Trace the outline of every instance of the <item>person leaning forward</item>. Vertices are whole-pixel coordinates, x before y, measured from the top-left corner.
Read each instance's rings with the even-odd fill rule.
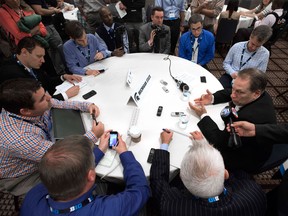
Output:
[[[81,111],[93,113],[97,116],[100,114],[99,108],[92,103],[87,102],[67,101],[60,101],[51,98],[51,96],[45,92],[44,88],[36,80],[24,79],[9,80],[0,85],[0,101],[3,108],[0,117],[0,191],[10,193],[17,196],[27,193],[32,187],[39,183],[38,163],[44,154],[53,144],[53,137],[51,136],[52,122],[50,111],[51,107],[55,108],[81,110]],[[92,128],[84,134],[95,143],[104,131],[104,126],[101,122],[97,125],[93,122]]]
[[[95,182],[96,176],[95,167],[104,155],[108,147],[108,142],[110,135],[110,131],[106,131],[101,137],[99,147],[96,147],[89,139],[84,136],[71,136],[56,142],[45,154],[41,160],[39,168],[40,178],[43,183],[38,185],[31,190],[25,198],[21,211],[22,216],[40,215],[44,216],[53,214],[69,213],[69,215],[107,215],[128,216],[137,215],[148,199],[150,193],[148,183],[141,166],[134,157],[132,152],[127,150],[126,144],[119,135],[118,139],[119,145],[113,148],[119,155],[123,168],[124,179],[126,184],[126,189],[118,194],[112,195],[98,195],[97,190],[98,186]]]

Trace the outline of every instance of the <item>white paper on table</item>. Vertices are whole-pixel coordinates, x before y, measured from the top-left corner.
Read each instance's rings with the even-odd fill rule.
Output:
[[[67,81],[64,81],[63,83],[57,86],[56,85],[56,90],[60,92],[65,92],[70,88],[74,86],[74,85]],[[83,79],[81,82],[75,82],[74,84],[80,87],[81,88],[87,85],[87,81],[86,83]]]
[[[126,16],[127,13],[126,10],[122,10],[120,9],[120,5],[121,1],[120,1],[116,3],[115,7],[121,19],[122,18],[125,16]]]
[[[181,159],[178,158],[180,157],[184,157],[185,154],[190,148],[193,144],[192,145],[192,141],[189,137],[176,133],[174,133],[173,136],[178,138],[173,139],[169,145],[170,159],[170,165],[174,166],[175,167],[180,168],[181,164],[183,158]],[[175,141],[176,139],[177,141],[177,142]],[[182,145],[181,146],[181,147],[178,146]],[[179,130],[178,128],[177,130]],[[189,135],[188,133],[187,135]]]
[[[99,165],[105,166],[107,167],[111,167],[111,165],[112,165],[116,155],[116,151],[115,150],[107,149],[107,150],[104,156],[100,161],[98,164]]]

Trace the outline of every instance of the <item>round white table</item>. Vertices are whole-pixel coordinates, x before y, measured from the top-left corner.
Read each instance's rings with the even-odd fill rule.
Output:
[[[126,54],[122,57],[111,57],[93,64],[88,67],[93,68],[106,68],[105,72],[97,76],[87,76],[83,78],[88,84],[81,89],[79,94],[69,100],[78,100],[83,101],[82,95],[93,89],[98,93],[94,96],[87,100],[94,103],[100,108],[100,116],[96,119],[104,123],[106,129],[113,129],[123,135],[123,141],[128,137],[127,133],[135,105],[127,105],[130,96],[134,94],[135,90],[142,86],[148,75],[152,76],[144,90],[141,99],[142,102],[138,106],[140,110],[137,125],[142,131],[141,141],[138,143],[132,143],[129,149],[135,156],[142,166],[146,175],[149,176],[150,168],[151,164],[147,163],[147,159],[150,149],[160,147],[160,134],[163,128],[169,128],[188,135],[190,131],[199,130],[197,124],[199,119],[194,112],[189,109],[188,101],[183,101],[181,92],[174,81],[169,74],[169,61],[164,54],[140,53],[135,54]],[[181,79],[190,86],[191,95],[189,100],[191,101],[203,94],[209,89],[212,93],[223,88],[218,80],[209,72],[200,66],[184,59],[174,56],[169,56],[171,63],[171,71],[172,75]],[[169,147],[171,170],[172,171],[180,167],[182,159],[192,142],[188,137],[175,133]],[[111,177],[119,179],[123,178],[122,169],[118,155],[116,155],[111,167],[99,164],[96,168],[97,175]],[[224,128],[224,124],[220,116],[220,112],[225,104],[206,106],[207,111],[222,130]],[[189,116],[189,121],[186,129],[182,129],[178,127],[179,117],[172,117],[170,112],[178,112],[181,111],[186,112]],[[89,114],[85,114],[83,119],[88,130],[91,128],[92,120]],[[133,75],[131,86],[126,85],[126,77],[129,69]],[[164,80],[168,83],[167,88],[170,91],[167,93],[162,89],[163,85],[159,80]],[[158,106],[163,106],[162,116],[156,116]],[[200,76],[206,76],[207,83],[200,83]],[[110,156],[112,152],[107,152]]]

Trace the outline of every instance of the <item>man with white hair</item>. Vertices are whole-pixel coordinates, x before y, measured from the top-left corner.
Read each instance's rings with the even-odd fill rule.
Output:
[[[173,136],[172,132],[167,129],[160,134],[162,143],[160,149],[155,151],[150,172],[150,184],[152,191],[152,195],[155,199],[161,215],[169,216],[182,215],[203,215],[207,216],[218,215],[240,216],[247,215],[265,215],[266,207],[266,197],[260,186],[249,177],[246,173],[242,172],[234,173],[230,178],[227,170],[225,169],[223,159],[219,151],[209,144],[203,137],[202,132],[191,132],[191,139],[194,139],[193,144],[189,151],[185,155],[182,162],[180,172],[180,182],[173,186],[169,184],[169,172],[170,168],[168,148]]]

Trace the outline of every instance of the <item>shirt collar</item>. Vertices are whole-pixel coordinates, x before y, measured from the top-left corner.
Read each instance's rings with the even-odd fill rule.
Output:
[[[113,23],[111,27],[109,27],[103,23],[103,25],[107,32],[111,29],[115,30],[114,29],[114,24],[116,23]]]

